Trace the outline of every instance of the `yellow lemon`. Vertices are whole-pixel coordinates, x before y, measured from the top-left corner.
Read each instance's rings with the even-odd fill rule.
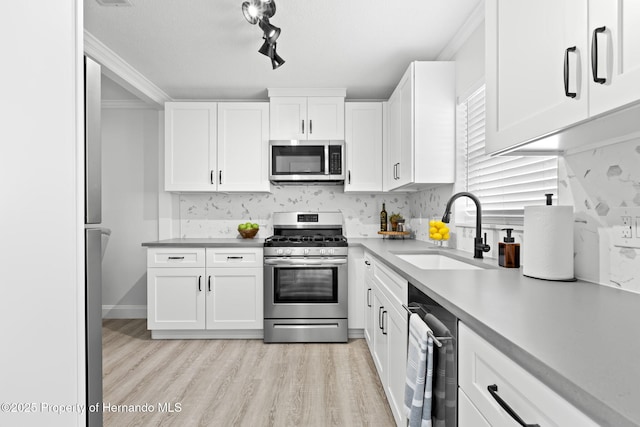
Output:
[[[439,228],[438,231],[439,232],[444,235],[449,233],[449,229],[446,225],[444,226]]]
[[[432,227],[434,227],[436,224],[436,220],[430,220],[429,222],[429,226]]]
[[[441,221],[436,221],[436,227],[438,228],[442,228],[444,225],[445,227],[445,223]]]
[[[438,232],[438,229],[435,227],[431,227],[429,230],[430,234],[433,234]]]
[[[450,237],[448,233],[447,233],[443,235],[443,240],[449,240]]]
[[[442,235],[439,233],[434,233],[433,238],[435,240],[442,240]]]

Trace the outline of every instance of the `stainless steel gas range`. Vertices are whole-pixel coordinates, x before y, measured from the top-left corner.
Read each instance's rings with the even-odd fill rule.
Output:
[[[274,214],[274,235],[266,239],[264,245],[264,342],[344,342],[348,341],[347,306],[347,239],[342,235],[343,219],[341,212],[283,212]]]

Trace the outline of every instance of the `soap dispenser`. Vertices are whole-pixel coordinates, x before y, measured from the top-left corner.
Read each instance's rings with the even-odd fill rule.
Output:
[[[506,228],[502,230],[506,232],[507,236],[504,238],[504,242],[499,242],[499,253],[498,264],[503,267],[510,268],[520,268],[520,243],[515,243],[515,239],[511,235],[513,228]]]

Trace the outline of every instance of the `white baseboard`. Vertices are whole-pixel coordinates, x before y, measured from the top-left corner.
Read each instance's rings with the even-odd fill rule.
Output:
[[[147,319],[147,305],[102,305],[102,319]]]
[[[264,330],[152,330],[151,335],[152,339],[258,339],[262,340],[264,335]]]
[[[364,329],[349,329],[348,332],[348,337],[351,339],[359,339],[364,338]]]

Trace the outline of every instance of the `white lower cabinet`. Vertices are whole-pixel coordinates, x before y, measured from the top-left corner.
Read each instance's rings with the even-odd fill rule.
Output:
[[[373,343],[375,319],[374,311],[375,312],[373,297],[373,276],[371,255],[365,253],[363,258],[364,270],[364,336],[368,345],[370,352],[373,353]]]
[[[154,332],[175,330],[190,331],[208,331],[263,330],[263,263],[262,248],[198,248],[194,249],[176,248],[148,248],[147,293],[148,328]],[[187,337],[209,337],[206,335],[191,334]],[[225,338],[234,338],[233,334],[227,334]],[[181,337],[177,334],[166,337]],[[153,337],[165,337],[159,334]]]
[[[458,425],[461,427],[492,427],[473,404],[462,390],[463,389],[458,389]]]
[[[203,290],[203,282],[205,274],[205,268],[190,268],[175,267],[171,268],[147,268],[147,291],[148,329],[205,329],[205,294]]]
[[[263,329],[263,268],[207,268],[206,310],[206,329]]]
[[[397,425],[406,425],[403,407],[406,376],[408,324],[407,315],[401,305],[407,303],[408,282],[372,258],[369,254],[365,253],[364,260],[370,264],[365,264],[365,282],[367,291],[365,305],[365,337],[369,336],[369,347],[395,421]]]
[[[516,425],[514,418],[500,405],[499,399],[528,425],[553,426],[579,426],[584,427],[597,426],[597,424],[509,358],[463,324],[459,322],[458,335],[458,374],[460,407],[459,412],[459,423],[461,427],[485,425],[476,420],[485,419],[488,424],[495,427],[503,426],[508,427]],[[476,409],[478,413],[471,410]]]

